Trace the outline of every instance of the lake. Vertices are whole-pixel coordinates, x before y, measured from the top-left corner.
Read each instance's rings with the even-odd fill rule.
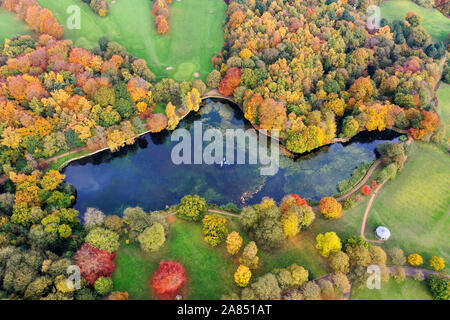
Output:
[[[179,141],[171,142],[171,132],[165,131],[157,134],[149,134],[137,140],[136,144],[126,147],[115,153],[106,151],[88,158],[72,162],[64,171],[67,181],[77,187],[77,200],[74,208],[83,213],[89,207],[96,207],[108,214],[121,214],[126,207],[139,206],[148,211],[164,209],[166,205],[176,204],[186,194],[197,194],[218,205],[233,203],[240,207],[259,202],[265,196],[271,197],[278,201],[286,194],[295,193],[306,199],[318,201],[325,196],[331,196],[337,193],[337,183],[350,177],[354,169],[362,162],[371,163],[376,157],[376,145],[387,141],[398,140],[399,135],[393,131],[361,133],[345,144],[335,143],[299,157],[295,160],[280,154],[279,169],[274,176],[264,176],[260,174],[261,164],[210,165],[206,164],[191,165],[185,164],[175,165],[171,158],[172,149]],[[193,133],[194,122],[201,120],[204,129],[215,128],[224,133],[226,129],[248,129],[252,128],[238,108],[218,101],[207,100],[198,113],[188,115],[178,126]]]

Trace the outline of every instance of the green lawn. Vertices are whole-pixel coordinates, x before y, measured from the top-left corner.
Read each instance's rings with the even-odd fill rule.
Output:
[[[155,18],[151,11],[153,0],[117,0],[115,4],[110,4],[111,11],[107,17],[100,17],[93,13],[89,6],[79,0],[37,0],[42,6],[51,9],[60,23],[64,25],[69,15],[65,12],[70,5],[78,5],[81,9],[81,30],[71,30],[65,27],[65,38],[73,40],[75,45],[87,48],[91,48],[97,44],[98,38],[106,36],[124,46],[130,53],[147,61],[150,68],[158,77],[172,77],[178,81],[194,79],[194,73],[198,72],[201,79],[205,80],[207,75],[212,69],[211,58],[222,49],[224,38],[222,23],[225,17],[226,5],[223,0],[207,0],[174,1],[170,4],[169,33],[163,36],[157,34],[154,25]],[[170,66],[174,70],[165,70]]]
[[[430,34],[434,38],[442,40],[446,40],[446,34],[450,32],[450,20],[437,10],[424,8],[408,0],[392,0],[388,1],[385,1],[381,7],[381,17],[390,21],[395,20],[404,20],[407,12],[413,11],[422,16],[423,20],[422,25]]]
[[[371,290],[366,288],[362,289],[355,289],[353,290],[351,299],[354,300],[432,300],[431,294],[430,294],[425,281],[420,282],[415,280],[411,278],[406,278],[405,281],[399,284],[394,280],[391,279],[388,283],[382,283],[380,290],[375,289]]]
[[[438,146],[420,142],[414,142],[408,160],[402,172],[393,180],[387,183],[379,192],[369,215],[366,231],[366,237],[373,240],[376,227],[383,225],[389,228],[392,234],[391,239],[382,246],[385,248],[397,246],[403,249],[407,254],[416,252],[423,255],[427,268],[429,259],[434,255],[443,257],[447,263],[446,272],[450,263],[450,250],[448,232],[450,228],[450,218],[449,214],[450,202],[450,158]],[[366,197],[364,201],[356,207],[343,213],[343,217],[335,221],[326,221],[321,218],[313,224],[313,229],[316,233],[334,230],[343,238],[355,235],[359,235],[364,213],[369,197]]]
[[[149,289],[149,282],[153,274],[157,269],[161,260],[173,260],[182,264],[186,269],[188,281],[187,290],[189,299],[220,299],[221,295],[236,289],[233,278],[236,266],[227,254],[224,245],[212,249],[202,238],[201,223],[186,222],[178,218],[175,223],[170,224],[171,232],[170,237],[163,248],[157,253],[150,255],[145,255],[137,248],[131,245],[123,244],[117,255],[116,262],[116,270],[113,276],[115,286],[115,290],[128,291],[131,299],[150,299],[154,298]]]
[[[6,9],[0,8],[0,43],[3,44],[5,39],[6,38],[10,39],[12,36],[16,35],[31,34],[31,30],[28,27],[26,23],[21,20],[17,18],[15,14],[8,11]]]
[[[445,122],[446,128],[446,138],[450,140],[450,85],[443,82],[441,82],[439,89],[437,93],[437,97],[439,102],[439,106],[438,110],[441,121]]]

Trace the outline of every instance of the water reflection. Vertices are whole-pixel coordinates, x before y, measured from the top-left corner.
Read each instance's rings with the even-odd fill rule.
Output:
[[[196,193],[217,204],[234,203],[239,206],[259,202],[263,196],[270,196],[279,201],[285,194],[296,193],[305,198],[317,201],[322,197],[337,194],[337,185],[340,181],[349,177],[354,169],[362,162],[372,162],[375,158],[375,146],[385,141],[396,139],[397,134],[392,133],[361,134],[345,144],[334,144],[302,156],[294,160],[281,155],[280,162],[280,169],[275,176],[260,176],[260,165],[234,165],[230,166],[208,165],[174,165],[171,160],[171,149],[178,142],[170,142],[170,131],[157,134],[150,134],[137,140],[136,144],[124,148],[113,154],[106,152],[70,164],[65,170],[66,180],[76,186],[78,193],[75,208],[83,213],[87,207],[96,207],[108,214],[120,214],[124,208],[131,206],[140,206],[147,210],[157,210],[176,203],[186,194]],[[198,114],[189,115],[179,126],[193,132],[193,122],[201,119],[204,129],[211,127],[216,128],[225,133],[226,129],[248,129],[252,126],[245,121],[242,112],[229,105],[209,100]]]

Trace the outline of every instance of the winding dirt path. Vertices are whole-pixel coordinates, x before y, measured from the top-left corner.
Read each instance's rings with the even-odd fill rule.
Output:
[[[381,188],[388,180],[386,180],[380,185],[375,189],[370,199],[365,211],[363,221],[361,226],[361,230],[360,235],[365,241],[373,243],[381,243],[379,244],[386,242],[383,240],[370,240],[365,237],[365,230],[368,217],[370,211],[376,196]]]

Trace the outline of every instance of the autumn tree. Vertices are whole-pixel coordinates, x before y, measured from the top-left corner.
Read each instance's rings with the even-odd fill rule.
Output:
[[[342,205],[333,197],[325,197],[321,199],[320,204],[320,210],[321,212],[324,216],[325,217],[329,219],[336,219],[341,217],[342,215]]]
[[[322,256],[327,257],[332,253],[338,252],[341,250],[342,246],[340,239],[335,232],[327,232],[323,234],[319,234],[316,238],[316,247],[319,251]]]
[[[229,233],[226,240],[227,247],[227,251],[230,255],[234,255],[238,253],[241,247],[242,247],[243,241],[242,237],[240,236],[238,232],[234,231],[230,233]]]
[[[158,269],[153,276],[151,283],[152,290],[154,291],[156,296],[160,299],[169,300],[167,299],[172,299],[178,294],[179,294],[185,284],[187,279],[186,274],[184,267],[180,264],[176,262],[172,261],[165,261],[161,261]]]

